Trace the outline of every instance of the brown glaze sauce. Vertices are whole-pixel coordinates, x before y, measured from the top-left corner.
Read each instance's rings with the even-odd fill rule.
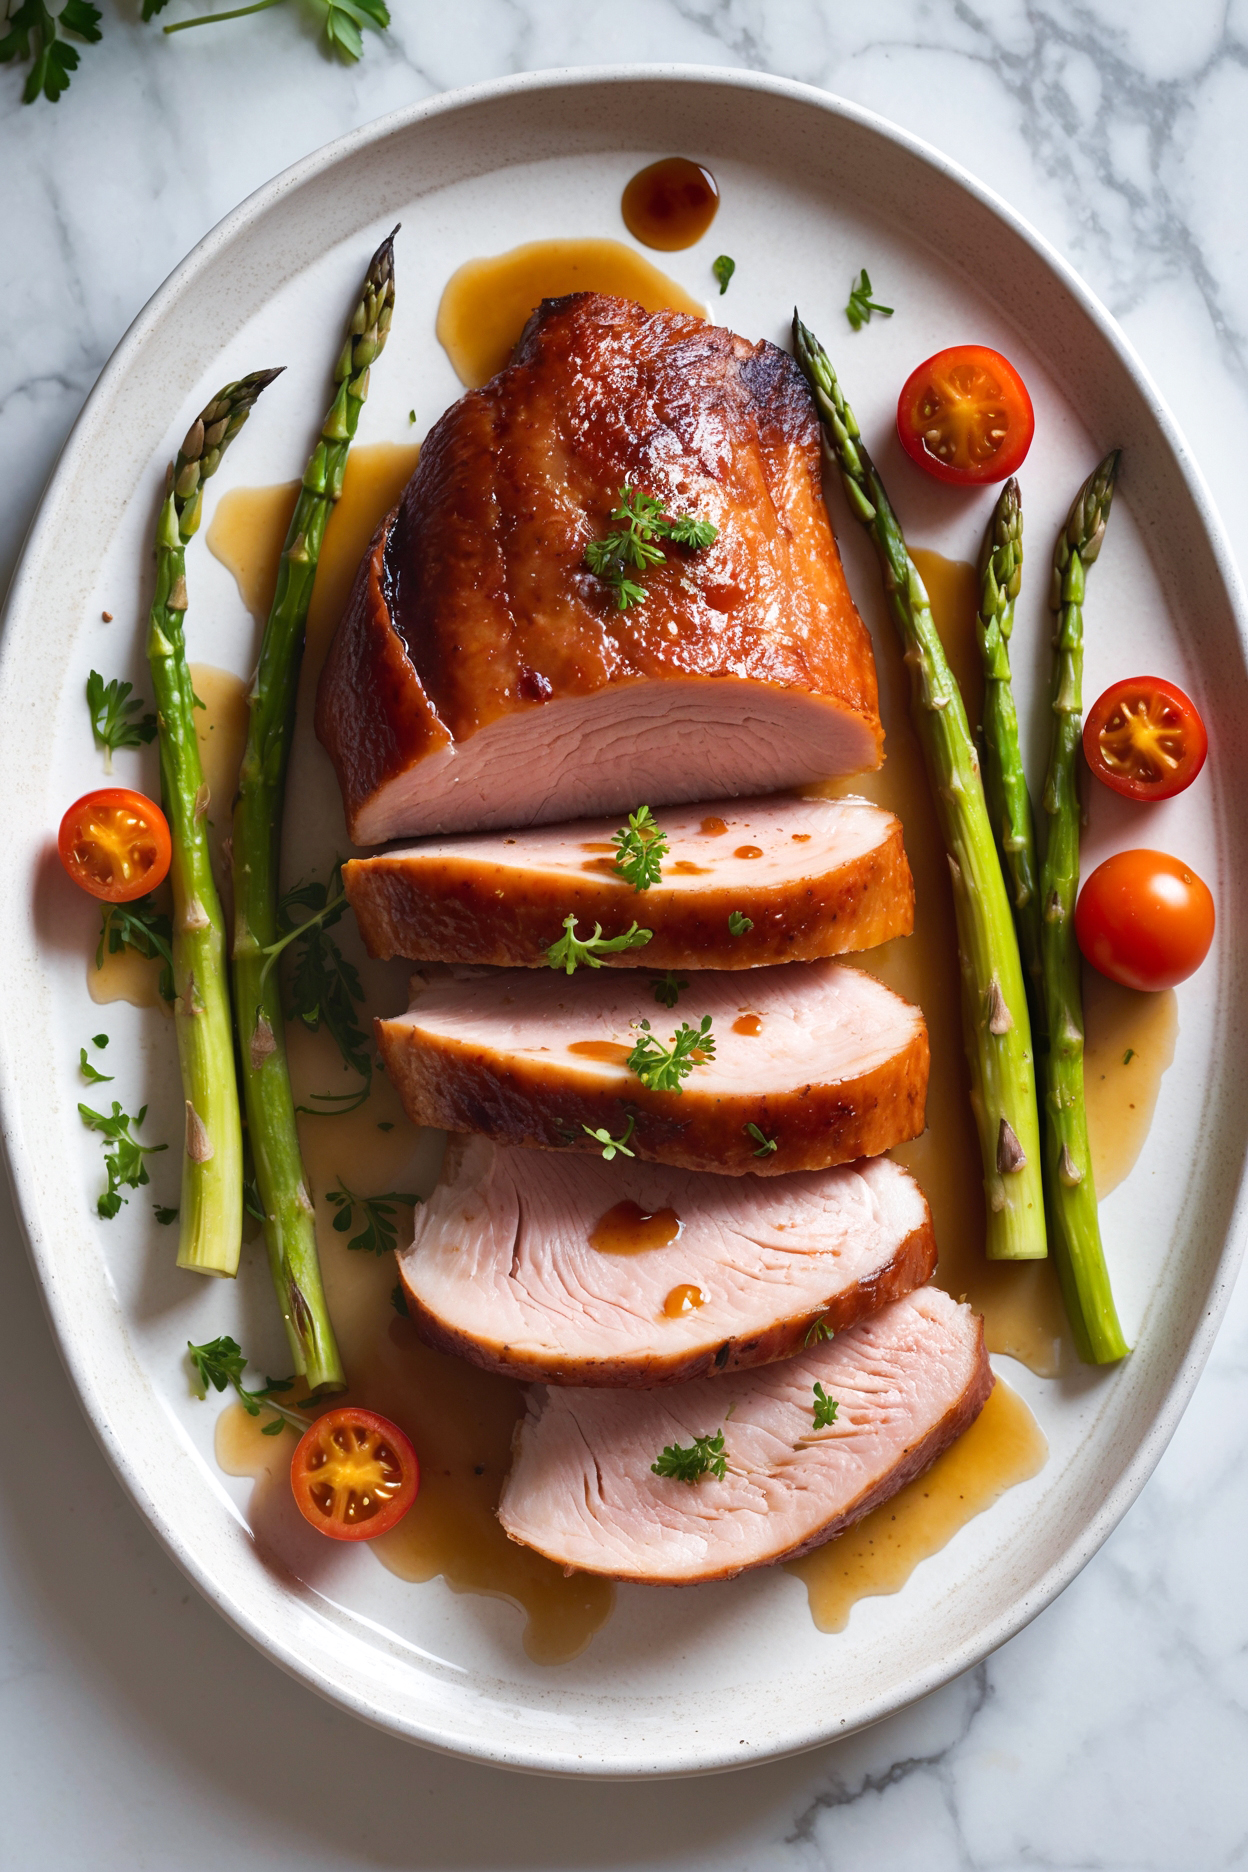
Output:
[[[664,1315],[669,1318],[676,1318],[684,1316],[705,1304],[708,1296],[701,1288],[694,1284],[685,1283],[673,1287],[667,1295],[664,1302]]]
[[[471,389],[481,386],[506,366],[532,311],[545,299],[591,290],[639,301],[647,311],[672,310],[706,319],[706,307],[625,243],[607,239],[552,239],[524,244],[500,255],[470,260],[454,273],[444,289],[437,314],[436,334],[461,382]]]
[[[667,1246],[677,1240],[682,1230],[682,1224],[676,1212],[668,1206],[648,1214],[635,1201],[623,1200],[612,1207],[596,1222],[588,1237],[590,1246],[600,1253],[619,1255],[629,1255]]]
[[[710,814],[701,821],[700,831],[703,836],[717,837],[725,835],[729,828],[723,819]]]
[[[738,859],[749,860],[760,858],[763,854],[762,848],[747,844],[735,848],[733,855]]]
[[[710,868],[702,866],[688,860],[681,860],[671,864],[668,868],[672,874],[683,875],[710,875]]]
[[[623,1064],[630,1058],[633,1049],[621,1043],[595,1040],[587,1040],[570,1044],[566,1050],[573,1055],[604,1063]]]
[[[761,1033],[763,1025],[762,1019],[758,1014],[750,1012],[744,1012],[733,1023],[732,1032],[745,1036],[754,1037]]]
[[[660,251],[675,251],[691,247],[709,229],[719,206],[719,191],[713,175],[707,168],[683,157],[670,157],[645,166],[628,181],[621,198],[621,214],[627,228],[641,244]]]

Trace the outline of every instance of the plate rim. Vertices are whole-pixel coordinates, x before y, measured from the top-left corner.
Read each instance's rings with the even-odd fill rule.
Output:
[[[451,1756],[518,1771],[604,1781],[674,1779],[755,1765],[813,1750],[904,1709],[983,1660],[1021,1630],[1062,1592],[1092,1558],[1139,1495],[1178,1426],[1207,1362],[1245,1250],[1245,1162],[1239,1165],[1226,1235],[1209,1279],[1208,1295],[1179,1365],[1138,1446],[1095,1512],[1041,1578],[976,1635],[865,1707],[850,1724],[760,1744],[738,1757],[709,1759],[676,1768],[633,1764],[603,1769],[534,1748],[465,1746],[427,1723],[397,1720],[298,1655],[290,1643],[264,1630],[259,1618],[176,1536],[137,1470],[57,1299],[44,1229],[22,1201],[22,1180],[30,1167],[23,1126],[12,1118],[18,1102],[14,1062],[0,1033],[0,1145],[17,1218],[56,1347],[85,1419],[121,1485],[166,1553],[227,1622],[267,1658],[338,1708],[385,1732]],[[45,484],[17,561],[0,620],[0,706],[10,699],[11,617],[22,605],[60,484],[71,472],[97,403],[111,395],[146,338],[185,289],[241,231],[292,192],[362,151],[421,123],[489,101],[534,92],[645,84],[728,86],[821,110],[891,142],[985,208],[1038,256],[1112,349],[1155,423],[1193,500],[1242,645],[1248,648],[1248,600],[1223,522],[1203,474],[1164,397],[1116,319],[1059,251],[997,192],[931,144],[880,114],[816,86],[759,71],[676,63],[615,63],[595,66],[546,68],[456,88],[393,110],[311,151],[248,194],[196,243],[136,314],[93,385]]]

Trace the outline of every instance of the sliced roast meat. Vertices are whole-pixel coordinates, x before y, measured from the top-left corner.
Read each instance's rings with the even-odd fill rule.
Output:
[[[725,1177],[663,1165],[512,1149],[479,1137],[451,1138],[438,1187],[416,1213],[414,1242],[398,1256],[411,1319],[426,1342],[494,1372],[557,1384],[651,1387],[789,1358],[817,1328],[838,1332],[923,1284],[935,1269],[936,1249],[927,1202],[912,1178],[888,1158],[779,1178]]]
[[[650,1392],[536,1387],[530,1395],[497,1511],[507,1534],[567,1568],[645,1584],[680,1585],[730,1578],[744,1570],[797,1556],[845,1529],[922,1472],[974,1420],[994,1385],[979,1317],[938,1289],[928,1287],[905,1297],[826,1344],[767,1368]],[[694,1482],[655,1474],[652,1466],[666,1447],[687,1449],[722,1430],[727,1468],[722,1480],[709,1471]],[[814,1428],[815,1383],[838,1405],[831,1427]]]
[[[386,1071],[414,1122],[540,1148],[595,1152],[603,1147],[587,1133],[606,1129],[641,1158],[734,1174],[816,1169],[880,1153],[922,1132],[929,1059],[923,1014],[863,971],[826,961],[788,964],[744,974],[711,971],[691,975],[673,1011],[657,1003],[652,977],[643,971],[471,971],[435,978],[415,977],[408,1013],[375,1024]],[[627,1064],[649,1021],[653,1039],[669,1047],[679,1026],[698,1028],[709,1014],[715,1052],[698,1058],[679,1089],[649,1090]]]
[[[345,884],[365,942],[374,957],[540,967],[571,913],[579,938],[590,938],[597,924],[609,940],[637,923],[652,932],[648,944],[603,957],[610,966],[739,969],[792,960],[810,960],[874,947],[913,929],[913,886],[897,818],[867,800],[774,796],[767,799],[666,808],[658,819],[669,846],[659,882],[640,894],[615,870],[617,820],[582,821],[515,834],[489,834],[435,841],[350,862],[344,869]],[[733,936],[729,919],[735,910],[753,926]]]
[[[351,838],[366,845],[405,835],[533,824],[669,802],[765,792],[878,766],[882,742],[871,641],[851,599],[822,498],[820,429],[806,383],[787,354],[688,316],[598,294],[545,301],[529,322],[511,366],[449,408],[427,436],[413,480],[370,547],[320,679],[315,726],[337,769]],[[665,561],[636,575],[645,598],[620,610],[615,588],[586,568],[586,547],[606,536],[625,487],[657,499],[670,514],[712,522],[718,537],[702,551],[667,542]]]

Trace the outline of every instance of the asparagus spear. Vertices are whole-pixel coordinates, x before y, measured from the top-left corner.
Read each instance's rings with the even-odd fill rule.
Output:
[[[1046,1027],[1041,979],[1039,894],[1034,817],[1022,759],[1012,684],[1009,650],[1023,561],[1023,521],[1018,481],[1012,477],[1006,482],[993,513],[980,557],[981,592],[977,631],[985,682],[982,718],[983,778],[985,796],[1013,906],[1015,924],[1026,985],[1033,1040],[1038,1056],[1044,1052]]]
[[[342,1390],[345,1380],[323,1292],[316,1242],[313,1204],[306,1185],[285,1046],[279,971],[265,969],[266,953],[278,939],[277,902],[282,812],[307,614],[326,524],[342,489],[346,460],[368,390],[369,367],[385,345],[394,306],[392,234],[372,258],[335,371],[336,394],[309,461],[282,553],[275,596],[265,630],[250,700],[249,728],[234,813],[232,854],[235,915],[233,958],[235,1009],[249,1135],[272,1275],[296,1368],[312,1390]]]
[[[1081,1359],[1110,1364],[1129,1351],[1117,1317],[1101,1242],[1084,1104],[1084,1045],[1079,953],[1073,921],[1079,875],[1080,807],[1077,764],[1080,738],[1085,570],[1099,555],[1113,494],[1118,458],[1116,450],[1102,462],[1079,491],[1056,546],[1049,605],[1055,616],[1051,747],[1043,804],[1048,821],[1048,836],[1041,876],[1041,949],[1049,1038],[1044,1074],[1045,1142],[1045,1191],[1063,1297]]]
[[[971,1097],[980,1139],[987,1207],[987,1254],[994,1259],[1035,1259],[1046,1255],[1038,1124],[1029,1019],[1017,941],[984,798],[977,757],[960,691],[947,663],[926,592],[885,491],[825,352],[795,312],[793,330],[795,355],[810,384],[824,428],[825,447],[840,471],[851,510],[867,529],[880,562],[888,603],[910,668],[912,709],[948,853],[958,929],[964,1042],[971,1078]]]
[[[194,422],[170,471],[156,530],[156,589],[150,613],[147,651],[157,704],[162,791],[172,837],[174,1013],[186,1114],[180,1208],[179,1267],[233,1277],[239,1264],[242,1216],[242,1142],[227,979],[225,926],[206,836],[208,798],[194,725],[195,702],[185,653],[184,616],[186,610],[185,547],[199,527],[203,485],[242,426],[258,396],[279,373],[271,369],[225,386]]]

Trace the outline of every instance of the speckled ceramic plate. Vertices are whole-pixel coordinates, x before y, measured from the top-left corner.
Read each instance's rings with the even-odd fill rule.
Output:
[[[8,1164],[56,1337],[89,1419],[125,1487],[170,1553],[228,1620],[285,1669],[372,1724],[450,1752],[530,1770],[612,1776],[696,1773],[802,1750],[885,1716],[976,1662],[1045,1606],[1087,1561],[1139,1491],[1185,1406],[1220,1319],[1241,1247],[1246,981],[1242,957],[1248,820],[1244,599],[1208,493],[1161,399],[1113,322],[1075,276],[1005,205],[943,158],[877,118],[815,91],[756,74],[650,68],[538,75],[434,99],[341,140],[259,190],[201,243],[146,307],[101,375],[53,477],[9,598],[0,665],[0,712],[9,751],[9,887],[0,900],[0,1077]],[[617,233],[620,186],[642,162],[677,150],[710,162],[724,204],[708,238],[665,268],[701,295],[717,251],[739,262],[726,308],[739,331],[782,341],[795,299],[836,339],[857,411],[917,542],[966,559],[976,552],[989,497],[950,495],[908,468],[890,437],[895,388],[916,361],[945,343],[974,338],[1007,350],[1032,388],[1041,437],[1026,468],[1029,538],[1051,539],[1073,489],[1107,445],[1124,445],[1126,467],[1097,581],[1102,601],[1088,655],[1087,694],[1126,670],[1165,670],[1196,697],[1211,731],[1208,782],[1139,818],[1101,814],[1097,837],[1180,850],[1216,887],[1221,925],[1212,959],[1180,993],[1180,1045],[1141,1164],[1103,1207],[1108,1253],[1135,1355],[1117,1371],[1046,1384],[1009,1368],[1050,1438],[1050,1463],[920,1566],[900,1595],[861,1602],[841,1635],[815,1632],[800,1581],[782,1570],[686,1592],[621,1591],[616,1614],[580,1659],[551,1669],[527,1661],[510,1604],[402,1583],[357,1553],[310,1584],[248,1531],[246,1484],[226,1480],[212,1461],[212,1410],[186,1394],[184,1343],[230,1329],[262,1360],[281,1357],[259,1259],[231,1289],[174,1273],[170,1238],[137,1203],[107,1226],[94,1217],[100,1149],[78,1123],[77,1047],[99,1024],[83,976],[95,913],[60,878],[52,836],[66,802],[97,781],[81,697],[89,667],[141,669],[142,574],[160,476],[192,413],[225,378],[283,359],[291,368],[221,482],[283,480],[300,472],[325,375],[325,347],[371,245],[399,219],[400,314],[363,421],[362,440],[411,439],[460,391],[432,330],[440,287],[460,261],[541,236]],[[172,1050],[159,1015],[112,1021],[117,1084],[161,1102],[176,1098]],[[252,629],[223,570],[198,555],[196,614],[214,620],[205,659],[245,668]],[[852,341],[840,313],[850,276],[866,263],[899,314]],[[875,572],[842,526],[850,578],[868,615],[877,612]],[[1032,579],[1027,640],[1041,645],[1042,579]],[[1037,670],[1020,671],[1024,708]]]

